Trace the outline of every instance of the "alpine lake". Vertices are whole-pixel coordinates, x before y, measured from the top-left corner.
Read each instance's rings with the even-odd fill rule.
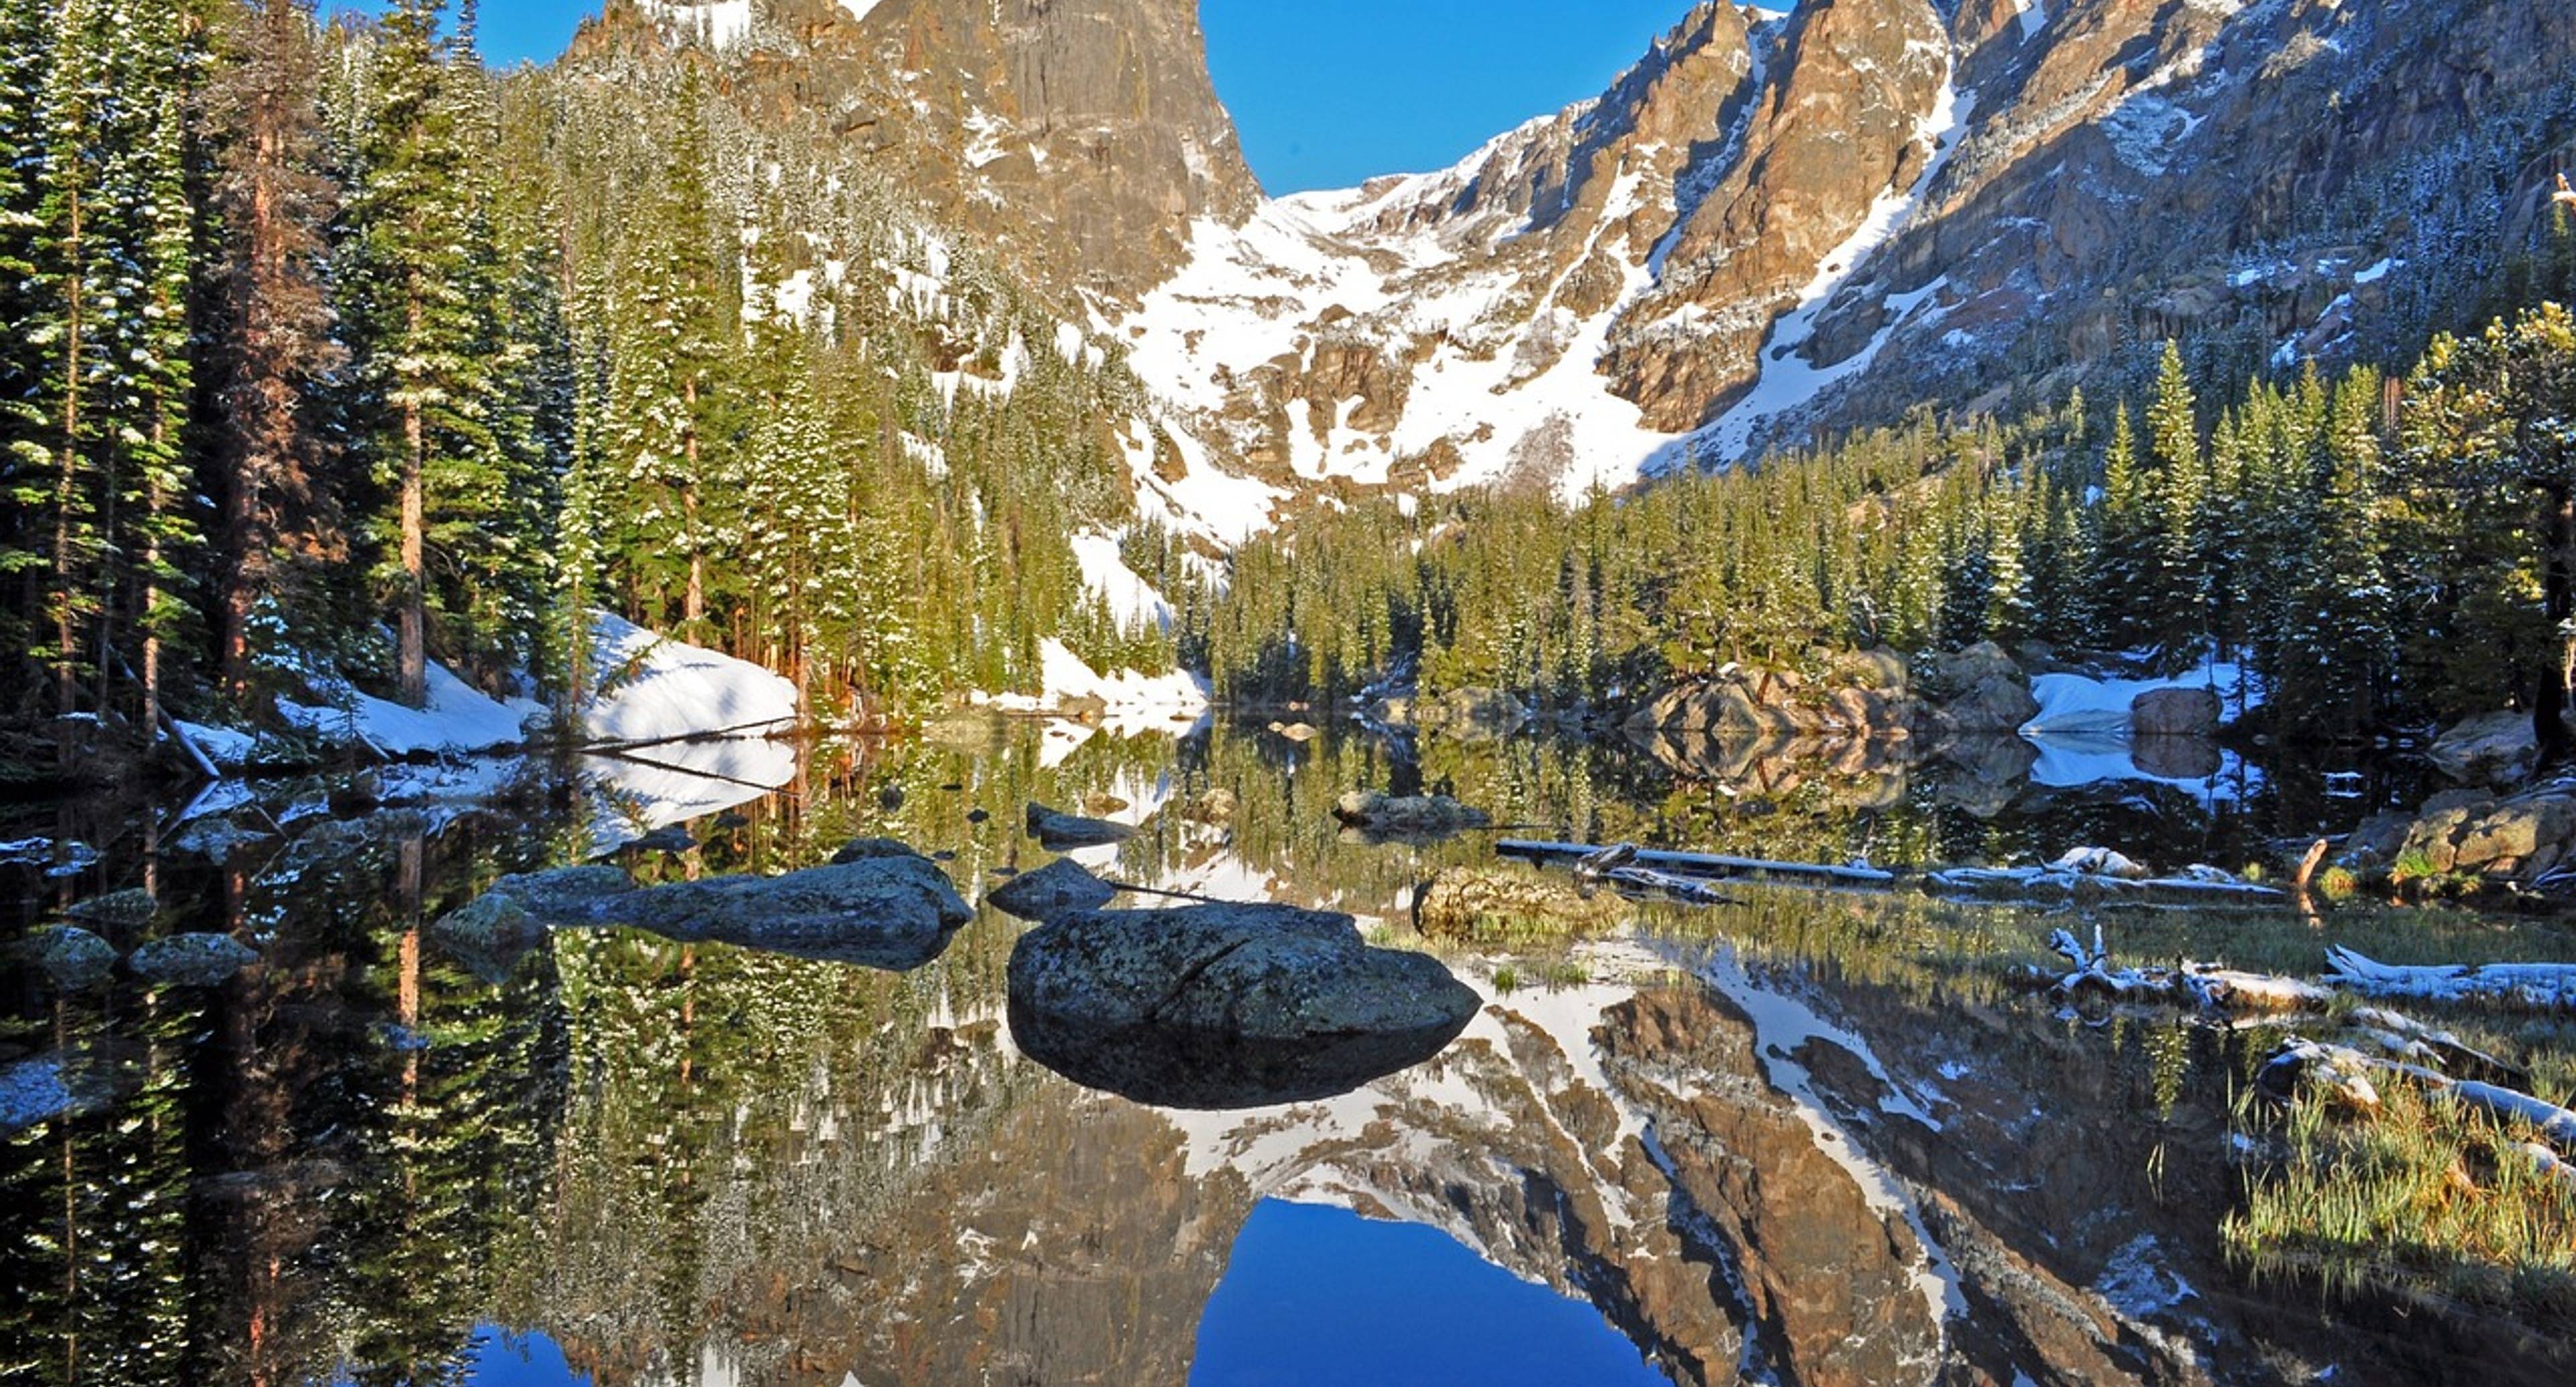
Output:
[[[230,934],[259,958],[220,984],[60,986],[14,951],[0,993],[0,1382],[119,1384],[858,1384],[1682,1384],[2570,1382],[2576,1196],[2471,1150],[2412,1197],[2367,1122],[2257,1091],[2285,1034],[2333,1016],[2257,1019],[2050,991],[2059,929],[2140,966],[2189,959],[2312,978],[2338,943],[2390,964],[2576,959],[2576,939],[2556,917],[2339,899],[2314,909],[1997,900],[1725,882],[1720,904],[1638,899],[1605,925],[1422,934],[1415,903],[1443,871],[1493,868],[1507,836],[1889,867],[2034,864],[2100,845],[2159,869],[2281,873],[2310,841],[2429,794],[2426,771],[2395,758],[2308,765],[2231,752],[2143,767],[2119,746],[2026,748],[1923,765],[1530,735],[1479,738],[1217,721],[1132,735],[1000,719],[920,739],[644,750],[623,761],[382,769],[228,788],[164,804],[20,803],[0,808],[0,944],[72,918],[124,950],[181,931]],[[1432,952],[1483,999],[1482,1011],[1435,1058],[1330,1094],[1157,1107],[1064,1077],[1015,1041],[1005,968],[1025,925],[982,897],[1054,859],[1022,830],[1032,802],[1135,825],[1134,838],[1074,855],[1141,909],[1205,898],[1347,912],[1375,947]],[[505,874],[601,860],[652,883],[800,870],[858,838],[891,837],[935,858],[976,913],[933,959],[904,973],[617,929],[560,930],[514,961],[462,956],[434,926]],[[2576,1044],[2558,1016],[2433,1009],[2426,1017],[2520,1064],[2553,1102],[2576,1082]],[[1455,795],[1493,826],[1437,840],[1373,839],[1336,822],[1334,801],[1352,789]],[[617,843],[680,824],[694,845]]]

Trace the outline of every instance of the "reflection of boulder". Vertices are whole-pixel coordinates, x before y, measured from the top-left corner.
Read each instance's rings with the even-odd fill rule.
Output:
[[[2434,766],[2452,778],[2466,783],[2515,784],[2529,777],[2538,761],[2538,736],[2532,715],[2526,712],[2497,712],[2471,717],[2442,733],[2427,753]]]
[[[1954,738],[1943,745],[1940,755],[1946,769],[1938,782],[1941,802],[1959,807],[1979,818],[1990,818],[2008,808],[2020,795],[2039,759],[2039,748],[2018,735],[1987,734]]]
[[[1437,1052],[1478,1010],[1478,998],[1429,955],[1367,948],[1351,917],[1263,905],[1226,905],[1163,911],[1091,911],[1063,916],[1021,938],[1007,970],[1014,1026],[1044,1035],[1057,1053],[1100,1056],[1099,1074],[1151,1088],[1163,1101],[1192,1106],[1224,1106],[1228,1091],[1259,1089],[1264,1104],[1343,1092],[1374,1075],[1359,1071],[1388,1058],[1412,1063]]]
[[[1454,735],[1507,733],[1529,719],[1528,709],[1512,696],[1490,688],[1471,687],[1452,690],[1438,697],[1418,701],[1407,710],[1412,724],[1446,728]]]
[[[129,971],[149,982],[186,987],[217,987],[259,960],[259,952],[225,934],[191,933],[170,936],[142,945],[126,960]]]
[[[1910,739],[1838,739],[1768,736],[1730,738],[1676,729],[1630,728],[1626,738],[1676,775],[1688,779],[1754,786],[1767,795],[1784,795],[1817,776],[1833,778],[1835,801],[1859,808],[1883,808],[1903,800],[1910,769],[1921,747]]]
[[[1123,842],[1136,836],[1137,830],[1130,826],[1067,814],[1033,803],[1026,810],[1026,830],[1051,852]]]
[[[1484,941],[1578,937],[1616,929],[1634,915],[1633,909],[1614,893],[1583,894],[1570,878],[1512,866],[1485,868],[1455,868],[1439,873],[1416,901],[1415,924],[1422,933],[1435,938]]]
[[[1236,1110],[1315,1101],[1351,1092],[1370,1082],[1432,1060],[1454,1039],[1465,1018],[1444,1029],[1349,1033],[1331,1032],[1299,1037],[1259,1037],[1148,1023],[1108,1031],[1047,1016],[1014,1000],[1009,1012],[1013,1041],[1025,1055],[1076,1083],[1155,1107],[1208,1110]]]
[[[58,926],[40,930],[28,940],[25,953],[58,990],[66,992],[86,991],[107,981],[118,959],[116,948],[99,935],[78,927]]]
[[[685,942],[711,941],[780,954],[902,971],[922,966],[943,952],[954,932],[974,917],[944,872],[924,857],[906,855],[874,857],[773,877],[728,877],[639,889],[627,873],[612,867],[585,867],[501,879],[481,898],[435,923],[434,932],[470,964],[503,966],[556,928],[637,928]]]
[[[1448,796],[1396,797],[1374,792],[1349,792],[1338,799],[1332,812],[1343,823],[1372,834],[1405,837],[1438,837],[1489,824],[1489,816]]]
[[[2217,743],[2202,736],[2149,736],[2142,733],[2130,741],[2130,754],[2135,767],[2144,775],[2169,780],[2206,780],[2218,775],[2224,765]]]
[[[1068,858],[1060,859],[1036,871],[1018,876],[987,893],[986,899],[997,909],[1020,919],[1041,922],[1070,912],[1095,909],[1108,903],[1117,891]]]

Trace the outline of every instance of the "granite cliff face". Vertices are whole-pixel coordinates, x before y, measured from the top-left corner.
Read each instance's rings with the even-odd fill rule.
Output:
[[[1991,410],[2089,381],[2112,385],[2168,335],[2278,366],[2403,353],[2535,232],[2553,175],[2576,151],[2576,83],[2553,55],[2576,51],[2576,10],[2501,0],[1807,0],[1785,15],[1716,2],[1695,5],[1601,96],[1502,135],[1452,168],[1336,192],[1261,198],[1209,79],[1192,0],[658,0],[615,8],[584,44],[703,42],[720,52],[728,90],[755,121],[822,118],[828,138],[858,146],[935,219],[977,238],[1098,341],[1116,346],[1168,410],[1137,437],[1139,479],[1242,471],[1279,498],[1516,482],[1574,493],[1692,464],[1718,465],[1828,429],[1888,420],[1918,403]]]
[[[1917,402],[1992,409],[2019,390],[2059,390],[2127,363],[2144,344],[2180,333],[2283,366],[2401,350],[2528,235],[2576,124],[2576,94],[2563,67],[2534,57],[2576,45],[2576,18],[2564,6],[2213,0],[1812,0],[1785,17],[1703,3],[1602,97],[1505,135],[1449,171],[1265,203],[1246,223],[1201,222],[1193,261],[1121,324],[1139,368],[1275,483],[1414,487],[1527,478],[1571,493],[1688,463],[1723,463],[1830,426],[1886,421]]]
[[[577,42],[576,58],[615,43],[697,43],[725,58],[727,88],[751,120],[783,128],[793,121],[818,121],[829,136],[861,149],[940,222],[988,242],[1002,262],[1070,303],[1078,287],[1116,297],[1142,292],[1181,262],[1192,219],[1247,216],[1260,195],[1207,72],[1195,0],[623,0]]]

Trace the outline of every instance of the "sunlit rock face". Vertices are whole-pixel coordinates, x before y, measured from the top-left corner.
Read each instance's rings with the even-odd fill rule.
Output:
[[[1203,220],[1188,264],[1117,324],[1141,373],[1275,484],[1419,489],[1496,482],[1552,486],[1563,496],[1688,464],[1724,464],[1823,427],[1888,422],[1920,401],[1985,410],[2126,370],[2133,345],[2187,333],[2256,359],[2357,359],[2403,346],[2431,324],[2435,290],[2484,276],[2538,224],[2572,92],[2562,69],[2532,56],[2576,43],[2567,8],[2506,3],[2078,0],[1817,0],[1778,17],[1715,3],[1694,8],[1604,95],[1504,134],[1452,169],[1264,203],[1248,220]]]
[[[1234,536],[1327,496],[1499,484],[1581,493],[1895,419],[1920,403],[1975,413],[2134,384],[2142,352],[2177,334],[2244,365],[2401,357],[2541,226],[2576,96],[2556,55],[2576,49],[2576,12],[2517,0],[1809,0],[1780,15],[1715,1],[1692,6],[1602,95],[1504,133],[1451,168],[1272,200],[1262,197],[1209,76],[1193,0],[764,0],[756,6],[667,3],[613,9],[566,61],[610,76],[683,47],[713,51],[717,85],[751,127],[855,150],[936,223],[990,249],[990,262],[1126,361],[1167,409],[1134,443],[1165,486],[1200,472],[1265,498],[1248,519],[1207,496],[1175,499],[1178,526]],[[691,37],[686,15],[754,13],[736,32]]]
[[[864,151],[942,223],[985,239],[1015,272],[1072,305],[1078,288],[1117,297],[1141,292],[1180,264],[1193,217],[1241,218],[1259,196],[1208,74],[1195,0],[765,0],[768,18],[741,35],[715,34],[731,92],[756,121],[782,128],[817,119],[827,135]],[[685,7],[618,9],[576,43],[571,62],[600,62],[623,44],[658,44],[691,37]]]

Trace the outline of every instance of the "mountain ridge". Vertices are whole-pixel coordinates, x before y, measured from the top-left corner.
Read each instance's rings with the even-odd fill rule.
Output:
[[[1418,495],[1472,485],[1543,484],[1567,499],[1688,466],[1725,465],[1927,405],[1976,415],[2087,384],[2133,388],[2155,342],[2181,335],[2252,370],[2404,354],[2439,322],[2438,289],[2490,272],[2545,202],[2546,174],[2576,146],[2576,90],[2536,55],[2576,47],[2576,19],[2562,7],[2327,0],[1817,0],[1781,14],[1702,0],[1600,95],[1507,131],[1453,167],[1330,192],[1260,197],[1210,78],[1194,4],[1089,0],[765,0],[730,43],[741,95],[755,109],[824,101],[839,138],[867,141],[932,213],[976,236],[1127,361],[1168,410],[1160,426],[1296,506],[1355,488]],[[1180,476],[1176,437],[1151,444],[1161,470]],[[647,18],[715,8],[663,0]]]

